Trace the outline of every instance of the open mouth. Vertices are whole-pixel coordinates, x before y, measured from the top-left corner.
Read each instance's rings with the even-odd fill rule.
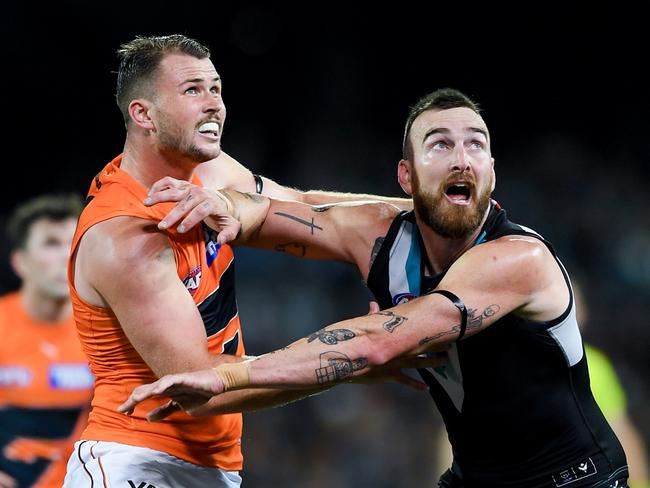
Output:
[[[206,122],[201,125],[198,130],[201,134],[214,140],[218,140],[220,133],[220,127],[219,123],[215,122]]]
[[[468,205],[471,200],[471,193],[472,195],[471,187],[466,183],[460,183],[454,183],[448,186],[445,192],[447,199],[451,202],[455,204],[462,205]]]

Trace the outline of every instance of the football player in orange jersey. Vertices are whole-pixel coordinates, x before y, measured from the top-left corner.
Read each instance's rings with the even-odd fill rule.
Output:
[[[72,316],[66,276],[66,264],[77,218],[83,206],[81,198],[75,195],[52,195],[35,198],[19,206],[8,221],[8,232],[12,248],[11,263],[21,282],[21,288],[0,298],[0,426],[0,487],[34,486],[40,488],[61,486],[65,473],[65,462],[72,448],[75,429],[85,423],[93,380],[79,342]]]
[[[208,48],[182,35],[139,37],[121,47],[116,98],[127,128],[124,150],[101,170],[91,185],[88,203],[81,215],[73,241],[68,275],[78,332],[96,378],[92,410],[87,427],[69,461],[65,487],[121,485],[166,487],[191,486],[238,487],[241,466],[241,413],[228,413],[284,403],[310,393],[278,390],[236,392],[227,397],[228,410],[219,411],[217,398],[209,411],[226,414],[215,417],[189,417],[182,413],[170,416],[164,424],[150,424],[145,415],[153,404],[143,405],[128,419],[116,411],[126,393],[165,374],[197,370],[231,361],[240,361],[245,353],[234,290],[233,253],[209,228],[200,226],[185,234],[155,227],[172,205],[144,206],[149,187],[164,176],[210,186],[262,193],[279,198],[305,199],[313,203],[361,197],[327,193],[300,193],[255,175],[221,152],[221,139],[226,116],[221,79],[209,57]]]

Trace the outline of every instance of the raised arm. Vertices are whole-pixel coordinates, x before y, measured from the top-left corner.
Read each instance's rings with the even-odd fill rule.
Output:
[[[185,393],[209,395],[243,387],[309,388],[315,385],[328,385],[366,374],[397,357],[410,356],[444,347],[459,337],[461,326],[459,310],[448,298],[439,294],[430,294],[378,313],[337,323],[296,342],[287,348],[267,354],[246,364],[220,366],[215,371],[207,370],[191,374],[170,376],[135,390],[123,409],[127,411],[144,398],[156,395],[174,395],[179,387]],[[523,237],[506,237],[475,247],[463,255],[450,269],[438,288],[451,292],[462,300],[467,311],[465,338],[476,334],[508,313],[515,313],[536,320],[549,320],[560,315],[568,305],[569,295],[563,275],[553,257],[543,244],[535,239]]]
[[[235,244],[275,250],[310,259],[333,259],[356,264],[365,280],[368,273],[375,243],[385,235],[400,209],[385,202],[360,201],[314,206],[292,201],[274,200],[254,194],[244,194],[231,190],[214,191],[168,177],[160,181],[160,185],[150,195],[147,204],[152,205],[166,201],[179,202],[160,223],[159,228],[176,227],[182,233],[203,221],[216,230],[225,234],[218,239],[225,241],[233,239],[236,233],[228,217],[234,216],[241,224]]]
[[[202,164],[197,168],[197,172],[205,187],[215,190],[224,188],[236,190],[245,193],[256,193],[259,188],[262,195],[275,199],[296,201],[312,205],[350,201],[366,200],[381,201],[392,204],[402,209],[409,210],[413,208],[411,199],[363,194],[346,193],[320,190],[313,190],[305,191],[281,185],[270,179],[262,176],[255,176],[251,171],[229,155],[222,151],[218,158]]]

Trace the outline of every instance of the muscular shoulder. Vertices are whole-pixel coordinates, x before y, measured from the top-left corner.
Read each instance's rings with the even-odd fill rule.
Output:
[[[460,288],[473,287],[475,291],[490,296],[500,296],[513,306],[508,310],[534,320],[550,320],[560,315],[565,310],[569,300],[568,288],[563,274],[558,263],[546,245],[535,237],[510,235],[473,247],[452,265],[441,285]]]
[[[142,269],[148,276],[156,276],[161,268],[165,269],[173,267],[174,259],[169,240],[152,222],[139,218],[120,216],[98,223],[87,230],[80,242],[75,258],[75,286],[80,295],[89,302],[99,306],[106,306],[102,297],[103,291],[126,279],[138,275]]]
[[[159,231],[153,222],[135,217],[119,216],[99,223],[90,228],[84,235],[81,243],[87,252],[93,254],[95,263],[108,263],[123,262],[128,265],[132,265],[144,259],[149,259],[156,256],[169,247],[169,240],[163,232]]]
[[[488,265],[498,266],[515,270],[521,266],[529,267],[533,269],[553,263],[556,263],[547,246],[540,240],[530,236],[520,235],[508,235],[475,247],[468,251],[470,255],[475,254],[481,259],[486,260]]]

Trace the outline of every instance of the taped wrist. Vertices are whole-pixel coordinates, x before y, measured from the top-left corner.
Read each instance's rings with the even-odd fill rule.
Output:
[[[456,340],[458,341],[462,339],[465,334],[467,325],[468,315],[465,305],[461,299],[456,295],[446,290],[433,290],[427,294],[439,294],[447,298],[457,307],[461,314],[461,320],[459,336]]]
[[[240,362],[236,363],[230,363],[222,364],[214,368],[215,373],[223,383],[224,387],[224,392],[231,390],[244,388],[250,384],[250,379],[248,367],[246,362]]]

